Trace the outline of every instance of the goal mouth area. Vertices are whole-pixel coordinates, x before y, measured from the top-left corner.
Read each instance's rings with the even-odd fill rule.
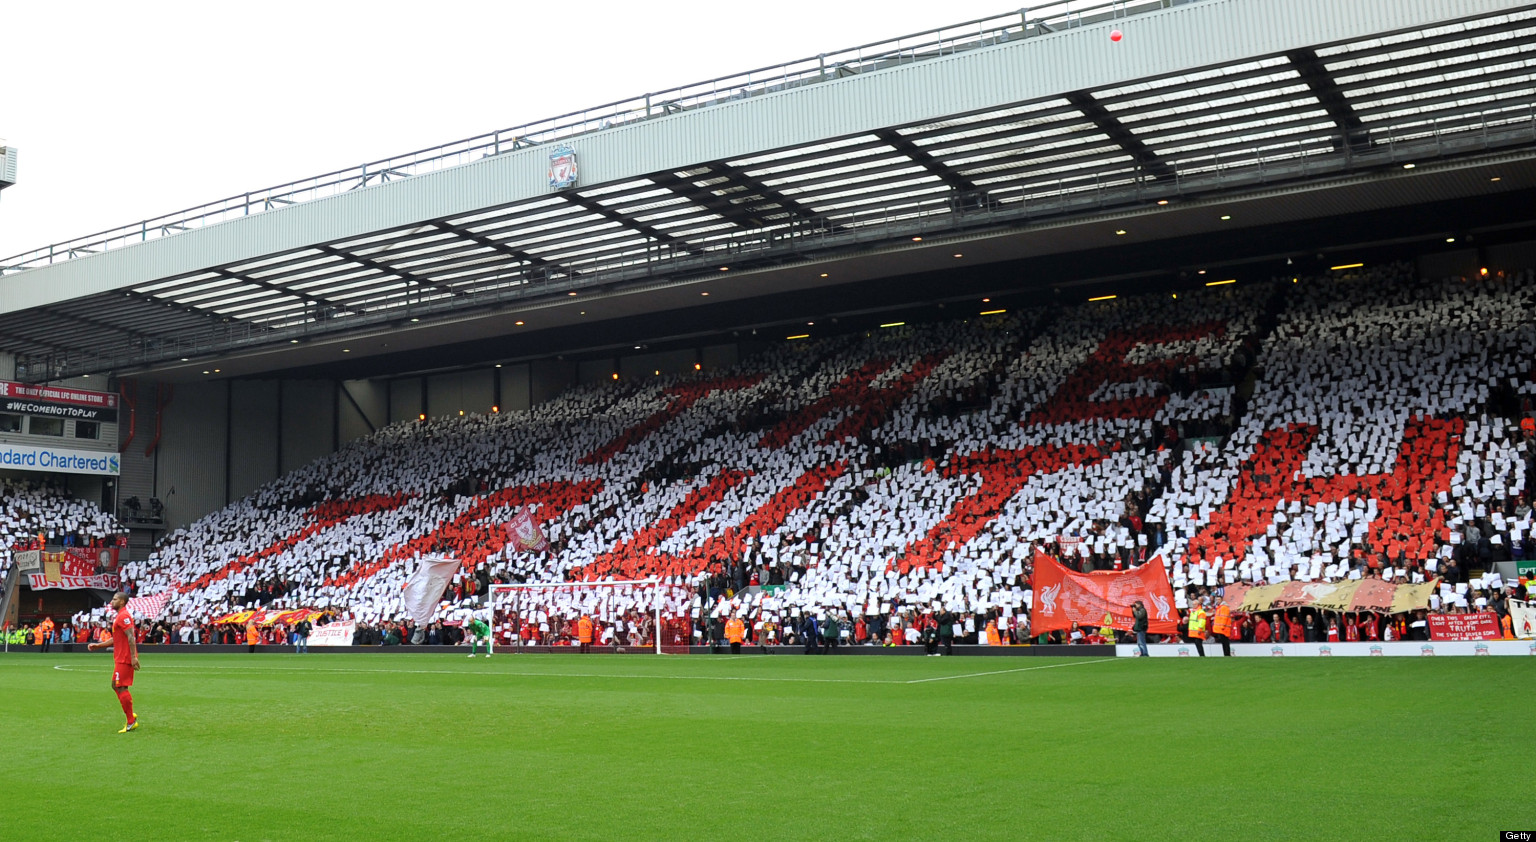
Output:
[[[540,654],[688,654],[693,629],[689,611],[695,591],[690,587],[654,579],[582,582],[493,584],[488,591],[491,614],[493,652]]]

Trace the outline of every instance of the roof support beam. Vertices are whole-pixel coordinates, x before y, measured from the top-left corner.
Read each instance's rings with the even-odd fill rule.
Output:
[[[347,311],[356,314],[360,314],[364,311],[356,307],[322,297],[269,282],[249,277],[226,269],[221,268],[212,270],[222,277],[303,300],[307,302]]]
[[[151,294],[129,291],[125,293],[128,297],[135,298],[149,304],[201,315],[217,321],[230,318],[214,311],[200,306],[180,303],[168,298],[159,297]],[[235,280],[244,280],[236,276]],[[220,270],[209,270],[222,273]]]
[[[511,247],[458,225],[443,221],[430,223],[439,229],[461,238],[472,241],[496,252],[528,264],[543,268],[552,267],[558,271],[561,267],[537,255]]]
[[[623,227],[640,234],[654,241],[692,253],[695,249],[679,238],[647,224],[633,219],[600,203],[597,199],[585,197],[575,193],[565,193],[563,198],[593,213],[615,222]]]
[[[804,219],[811,219],[818,216],[815,210],[763,183],[741,169],[721,161],[704,165],[714,174],[726,177],[734,185],[746,188],[749,194],[754,194],[782,208],[792,216]]]
[[[937,177],[952,188],[963,193],[976,192],[976,185],[894,130],[886,129],[873,132],[875,136]]]
[[[1368,149],[1370,145],[1369,131],[1316,52],[1309,48],[1286,53],[1286,57],[1331,118],[1343,133],[1347,146],[1352,149]]]
[[[45,306],[37,308],[40,312],[63,319],[87,325],[99,329],[123,334],[136,339],[149,339],[156,338],[148,334],[102,321],[74,314],[64,313],[54,308]]]
[[[1064,97],[1076,107],[1100,130],[1124,150],[1148,173],[1160,180],[1174,178],[1174,170],[1091,95],[1085,91],[1067,93]]]
[[[6,330],[9,338],[16,339],[28,344],[40,346],[60,352],[67,353],[72,350],[77,351],[85,350],[78,347],[72,349],[44,339],[39,339],[12,328]]]
[[[430,287],[457,297],[462,294],[451,287],[417,275],[406,270],[398,269],[363,256],[357,255],[327,245],[315,246],[318,251],[351,263],[389,275],[419,286]],[[344,307],[355,312],[364,312],[357,308],[332,302],[332,306]],[[295,294],[303,294],[291,290]]]
[[[731,202],[727,197],[716,194],[711,188],[698,186],[692,180],[680,177],[671,172],[649,176],[650,180],[659,186],[671,191],[717,214],[728,221],[743,228],[757,228],[765,226],[764,220],[748,212],[744,206]]]

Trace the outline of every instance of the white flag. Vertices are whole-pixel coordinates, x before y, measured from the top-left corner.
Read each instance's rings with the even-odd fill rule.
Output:
[[[440,556],[425,556],[420,559],[417,568],[405,585],[402,596],[405,608],[417,626],[423,626],[429,623],[448,584],[461,565],[459,560]]]
[[[1513,632],[1518,639],[1531,639],[1536,638],[1536,608],[1531,602],[1510,599],[1508,603]]]

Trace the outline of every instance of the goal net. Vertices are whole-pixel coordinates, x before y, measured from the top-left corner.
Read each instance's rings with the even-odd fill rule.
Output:
[[[493,584],[490,589],[493,642],[498,651],[556,652],[579,651],[581,620],[585,616],[593,627],[590,651],[613,653],[686,653],[692,630],[689,614],[693,592],[689,588],[655,579],[640,580],[530,584]]]

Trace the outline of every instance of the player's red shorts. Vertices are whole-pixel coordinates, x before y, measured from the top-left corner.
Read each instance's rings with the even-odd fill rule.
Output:
[[[114,668],[112,682],[112,687],[128,687],[133,685],[134,673],[134,669],[130,663],[114,663]]]

